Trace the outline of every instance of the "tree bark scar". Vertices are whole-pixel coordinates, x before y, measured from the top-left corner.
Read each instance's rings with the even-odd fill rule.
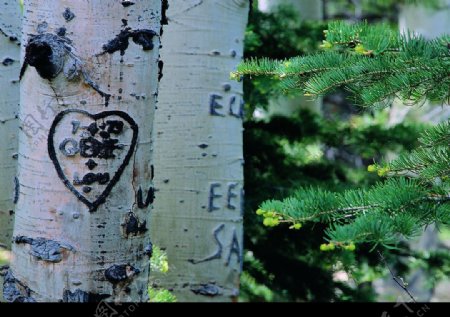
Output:
[[[130,28],[126,28],[119,33],[114,39],[110,40],[107,44],[103,45],[103,52],[99,55],[107,53],[112,54],[120,50],[120,54],[123,56],[129,45],[129,39],[131,38],[136,45],[141,45],[144,51],[151,50],[154,48],[153,37],[157,35],[154,31],[145,29],[137,30],[133,30]]]
[[[122,225],[124,234],[127,238],[130,235],[138,236],[136,235],[142,234],[148,231],[146,221],[141,222],[133,212],[129,212],[126,216],[124,223]]]
[[[10,270],[8,270],[4,278],[3,287],[3,293],[4,299],[8,302],[35,302],[37,301],[31,297],[32,292],[30,288],[15,278]]]
[[[140,273],[140,270],[136,268],[129,264],[125,264],[127,265],[114,265],[108,268],[105,272],[105,276],[108,281],[115,285],[121,282],[128,281],[132,279],[132,278]]]
[[[79,289],[76,289],[73,293],[69,290],[64,290],[63,296],[63,300],[62,301],[66,303],[83,303],[96,302],[100,302],[112,296],[108,294],[99,294],[88,292],[83,291]]]
[[[161,80],[163,77],[163,72],[164,62],[161,60],[159,60],[158,63],[159,72],[158,73],[158,81],[162,81]]]
[[[199,286],[195,286],[191,287],[191,291],[195,294],[197,295],[201,295],[205,296],[214,297],[220,295],[220,288],[213,284],[200,284]]]
[[[48,262],[57,263],[61,262],[63,258],[63,254],[64,250],[74,251],[75,249],[71,246],[67,244],[62,244],[58,242],[44,238],[32,238],[23,236],[19,236],[14,239],[15,244],[27,244],[31,245],[30,255],[34,256],[37,260],[42,260]]]
[[[123,0],[121,4],[124,6],[122,7],[127,7],[131,6],[135,4],[135,2],[127,0]]]
[[[56,35],[48,33],[44,33],[36,36],[32,36],[28,42],[25,49],[25,60],[20,73],[20,79],[21,79],[27,65],[34,67],[40,76],[45,79],[51,80],[58,76],[61,72],[63,70],[65,57],[67,53],[67,50],[65,46],[65,39]]]
[[[151,204],[154,202],[155,195],[155,191],[153,187],[150,187],[148,190],[146,199],[144,201],[143,197],[143,193],[142,188],[139,188],[138,192],[137,193],[137,203],[139,208],[142,209],[146,208]]]
[[[26,70],[28,65],[36,68],[36,70],[41,77],[50,81],[57,77],[62,71],[68,81],[78,79],[81,72],[84,82],[97,92],[105,101],[105,107],[108,106],[111,95],[101,90],[99,86],[93,81],[85,70],[82,61],[74,54],[74,50],[71,44],[71,40],[64,36],[66,29],[60,28],[57,35],[49,33],[45,33],[32,36],[26,45],[24,62],[20,71],[19,80],[21,80]]]

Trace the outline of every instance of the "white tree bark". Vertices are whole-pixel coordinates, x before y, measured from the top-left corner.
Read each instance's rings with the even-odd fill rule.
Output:
[[[307,109],[317,113],[321,113],[322,99],[320,98],[315,100],[299,95],[301,96],[280,96],[274,99],[269,100],[268,115],[271,116],[277,115],[286,116],[291,116],[298,112],[300,108]],[[323,20],[323,6],[322,1],[314,0],[260,0],[258,3],[259,10],[263,12],[272,12],[276,10],[279,5],[290,5],[298,13],[300,20]]]
[[[161,286],[173,291],[179,301],[230,301],[238,295],[239,276],[242,264],[242,202],[243,196],[242,99],[242,84],[230,80],[229,75],[236,67],[243,55],[243,41],[249,7],[247,0],[171,0],[168,11],[168,26],[164,28],[161,55],[164,64],[164,68],[155,120],[155,173],[156,199],[151,224],[152,239],[154,243],[167,251],[170,269],[167,275],[152,274],[151,280],[155,286]]]
[[[17,143],[18,121],[16,117],[18,113],[19,105],[19,81],[20,59],[20,44],[21,14],[19,4],[13,1],[0,1],[0,8],[0,106],[0,216],[0,247],[10,248],[12,233],[14,214],[14,196],[17,159]]]
[[[152,124],[157,94],[159,41],[161,10],[161,0],[144,1],[70,0],[27,0],[25,4],[23,22],[21,88],[18,176],[20,191],[16,208],[12,264],[4,282],[4,296],[9,301],[60,301],[77,302],[106,300],[111,301],[146,301],[151,247],[149,233],[146,229],[152,199]]]

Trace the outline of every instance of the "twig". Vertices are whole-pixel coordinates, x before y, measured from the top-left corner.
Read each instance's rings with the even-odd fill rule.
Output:
[[[404,282],[396,276],[395,276],[393,272],[389,266],[386,260],[380,251],[377,251],[379,255],[381,260],[385,265],[388,269],[395,283],[399,285],[408,295],[412,300],[415,303],[417,303],[413,296],[406,287]]]

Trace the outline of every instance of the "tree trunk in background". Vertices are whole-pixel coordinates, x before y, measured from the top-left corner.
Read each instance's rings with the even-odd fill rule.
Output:
[[[16,117],[18,113],[19,105],[19,82],[20,60],[20,42],[21,16],[20,7],[18,3],[14,1],[0,1],[0,85],[1,89],[0,96],[0,199],[0,247],[9,248],[10,250],[14,215],[13,216],[14,204],[14,189],[17,161],[17,147],[18,121]]]
[[[275,11],[279,5],[291,5],[298,13],[301,20],[323,20],[323,5],[322,1],[314,0],[259,0],[258,5],[259,9],[263,12],[270,12]],[[275,99],[271,99],[269,102],[268,111],[269,116],[277,115],[288,116],[292,116],[301,108],[306,108],[318,113],[321,113],[322,103],[322,99],[313,100],[309,98],[299,95],[301,96],[280,96]]]
[[[229,301],[238,295],[239,276],[242,264],[242,241],[243,157],[242,122],[243,112],[242,83],[230,81],[229,76],[243,57],[243,41],[249,7],[247,0],[189,0],[183,1],[171,0],[167,11],[168,25],[164,30],[161,53],[164,69],[155,121],[155,173],[156,199],[151,224],[152,239],[155,244],[167,251],[170,268],[168,274],[152,274],[152,285],[172,290],[179,301]]]
[[[301,19],[308,20],[319,20],[323,19],[323,5],[322,1],[318,0],[259,0],[258,3],[259,9],[264,12],[274,11],[279,5],[283,4],[287,4],[292,6],[300,15]]]
[[[161,12],[161,1],[55,1],[26,0],[24,10],[22,48],[21,94],[18,175],[20,190],[16,210],[12,264],[4,283],[4,296],[7,301],[53,301],[78,302],[106,300],[111,301],[147,301],[148,265],[151,252],[150,238],[146,226],[151,206],[153,169],[151,164],[153,115],[157,96],[159,39]]]

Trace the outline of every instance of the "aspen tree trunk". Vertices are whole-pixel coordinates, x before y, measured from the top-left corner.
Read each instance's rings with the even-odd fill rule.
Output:
[[[151,164],[153,115],[157,96],[159,40],[161,13],[161,1],[55,0],[26,0],[23,21],[21,87],[18,175],[20,190],[16,210],[12,264],[4,283],[4,298],[9,301],[49,301],[80,302],[105,300],[110,301],[147,301],[148,264],[151,253],[150,238],[146,226],[151,206],[153,169]]]
[[[160,275],[152,274],[152,285],[172,290],[179,301],[229,301],[237,297],[242,260],[243,234],[242,228],[243,172],[242,123],[243,113],[242,83],[233,82],[228,78],[243,56],[243,41],[249,7],[248,0],[171,0],[167,12],[168,26],[164,28],[161,55],[164,64],[164,68],[155,120],[155,176],[156,198],[151,224],[153,242],[167,251],[170,269],[167,274]]]
[[[19,106],[19,82],[20,60],[20,42],[21,16],[20,7],[18,3],[14,1],[1,1],[0,6],[0,117],[0,228],[0,247],[6,248],[10,249],[14,215],[14,196],[17,159],[17,144],[18,122],[17,117]]]
[[[276,11],[277,7],[281,5],[290,5],[298,14],[301,20],[323,20],[323,5],[322,1],[316,0],[260,0],[257,5],[262,12],[271,12]],[[321,107],[322,103],[321,98],[314,100],[301,96],[280,96],[269,101],[268,114],[271,116],[275,115],[288,116],[292,116],[301,108],[306,108],[318,113],[321,113]]]

